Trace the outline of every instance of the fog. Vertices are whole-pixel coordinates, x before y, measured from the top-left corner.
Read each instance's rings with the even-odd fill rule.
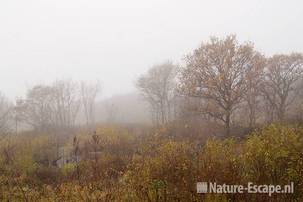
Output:
[[[0,201],[48,201],[161,202],[175,201],[184,202],[303,201],[303,22],[303,0],[107,0],[0,0]]]
[[[293,51],[303,52],[303,26],[300,22],[303,17],[302,2],[298,0],[282,1],[269,0],[265,1],[257,0],[252,1],[234,0],[230,1],[206,0],[169,1],[157,0],[150,1],[142,0],[132,0],[128,1],[118,0],[109,1],[59,0],[46,1],[42,0],[1,0],[0,5],[0,81],[1,91],[12,99],[18,96],[23,96],[28,88],[38,83],[49,83],[56,79],[69,78],[77,80],[99,80],[102,84],[102,97],[109,97],[115,94],[127,93],[135,90],[134,83],[135,79],[153,65],[168,60],[181,64],[183,57],[212,35],[221,36],[236,33],[240,41],[252,40],[255,44],[256,49],[267,55],[275,53],[287,53]]]

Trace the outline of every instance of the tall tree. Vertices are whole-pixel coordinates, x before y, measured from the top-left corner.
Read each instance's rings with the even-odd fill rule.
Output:
[[[152,110],[152,115],[154,120],[157,124],[161,123],[162,125],[166,123],[172,119],[172,105],[175,93],[176,81],[177,69],[175,65],[174,66],[171,62],[167,62],[162,64],[154,66],[144,75],[139,78],[137,82],[137,87],[140,91],[144,97],[149,103]]]
[[[100,91],[100,84],[99,82],[93,83],[89,83],[81,82],[80,95],[81,93],[81,100],[85,117],[87,127],[91,128],[95,123],[95,110],[96,100],[97,96]]]
[[[40,131],[44,131],[54,129],[66,129],[73,128],[76,120],[80,105],[80,97],[79,86],[75,83],[69,80],[62,80],[54,82],[52,85],[37,85],[30,89],[28,91],[25,99],[18,99],[16,103],[15,109],[18,114],[18,119],[22,119],[26,123],[30,125],[35,129]]]
[[[54,90],[54,110],[56,117],[56,123],[59,127],[60,128],[73,128],[75,125],[78,113],[80,108],[81,102],[79,86],[79,84],[71,80],[58,80],[52,85]]]
[[[269,108],[273,109],[274,114],[279,121],[283,122],[285,118],[285,114],[288,108],[295,99],[299,89],[299,85],[296,83],[303,77],[303,55],[298,53],[294,53],[289,55],[275,55],[268,59],[267,65],[265,71],[265,75],[263,84],[262,88],[262,92],[266,100],[269,105]]]
[[[186,57],[186,67],[183,71],[181,77],[180,89],[183,94],[193,97],[202,98],[204,104],[202,108],[203,113],[222,121],[225,125],[226,129],[226,134],[230,135],[231,118],[234,111],[242,101],[247,89],[247,77],[253,69],[254,63],[254,59],[258,54],[251,43],[247,43],[239,44],[234,35],[221,39],[213,36],[210,41],[203,44],[191,54]]]
[[[37,85],[27,91],[26,99],[21,99],[17,100],[15,108],[17,113],[18,119],[22,119],[25,122],[31,126],[36,130],[47,130],[52,127],[53,113],[52,106],[51,106],[53,99],[53,88],[49,86],[43,85]]]

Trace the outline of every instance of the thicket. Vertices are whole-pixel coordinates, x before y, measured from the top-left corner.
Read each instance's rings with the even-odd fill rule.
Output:
[[[176,138],[169,135],[171,129],[164,127],[150,130],[148,136],[140,135],[130,129],[113,126],[100,126],[95,133],[88,135],[84,130],[74,137],[67,138],[62,145],[58,145],[55,137],[48,135],[32,135],[12,136],[1,141],[0,170],[0,201],[7,201],[139,201],[160,201],[291,201],[299,201],[303,199],[303,128],[296,126],[270,125],[253,133],[242,139],[234,138],[221,139],[217,138],[211,138],[206,141],[192,140],[180,137]],[[295,194],[275,194],[270,197],[266,194],[196,194],[196,183],[200,181],[205,181],[230,184],[245,184],[250,181],[259,184],[287,184],[295,182]],[[59,163],[65,157],[65,162]]]

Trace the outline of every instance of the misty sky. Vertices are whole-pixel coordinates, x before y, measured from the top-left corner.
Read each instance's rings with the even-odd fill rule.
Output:
[[[180,1],[174,0],[49,0],[0,0],[0,90],[12,99],[25,93],[26,89],[38,83],[48,83],[56,79],[71,78],[77,80],[100,80],[103,85],[103,98],[120,93],[126,93],[134,90],[134,82],[136,78],[154,64],[169,60],[179,64],[183,57],[212,35],[222,36],[233,33],[237,34],[240,41],[250,40],[254,42],[257,49],[268,55],[275,53],[286,53],[294,51],[303,52],[303,2],[299,0],[187,0]]]

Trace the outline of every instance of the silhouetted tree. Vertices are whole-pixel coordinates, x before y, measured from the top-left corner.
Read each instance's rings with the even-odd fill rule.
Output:
[[[290,55],[275,55],[268,59],[267,66],[265,70],[265,76],[262,88],[262,93],[268,104],[268,108],[272,109],[273,116],[276,115],[277,119],[282,122],[284,121],[286,111],[296,97],[298,93],[299,87],[296,83],[303,77],[303,54],[294,53]],[[274,120],[274,117],[270,118]]]
[[[151,107],[154,120],[157,124],[161,123],[162,124],[166,123],[172,119],[172,110],[173,100],[175,95],[177,68],[176,66],[169,62],[167,62],[162,64],[154,66],[144,75],[139,78],[137,82],[137,87],[140,91],[144,97],[149,103]]]

